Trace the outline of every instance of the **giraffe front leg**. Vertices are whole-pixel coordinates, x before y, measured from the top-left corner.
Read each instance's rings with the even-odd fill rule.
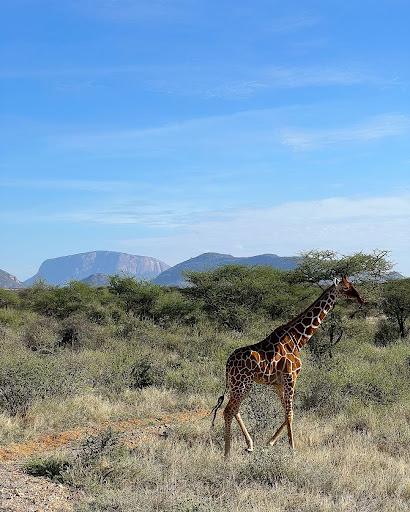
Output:
[[[276,442],[283,430],[286,426],[287,424],[286,420],[285,420],[276,431],[269,441],[268,444],[272,447]],[[281,385],[275,385],[274,389],[280,400],[285,410],[284,397],[284,393],[283,386]]]
[[[294,384],[292,378],[290,377],[285,379],[284,385],[277,388],[277,392],[281,400],[285,413],[285,420],[277,430],[269,441],[269,445],[273,446],[276,442],[283,430],[287,427],[289,444],[293,450],[294,448],[293,433],[292,429],[293,411]]]

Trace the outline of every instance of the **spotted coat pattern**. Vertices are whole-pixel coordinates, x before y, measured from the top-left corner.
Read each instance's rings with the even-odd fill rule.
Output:
[[[363,302],[358,293],[347,279],[343,278],[340,285],[336,283],[329,287],[312,305],[291,321],[275,329],[268,337],[256,344],[238,348],[228,358],[226,368],[226,383],[229,394],[229,400],[224,410],[225,428],[225,456],[229,456],[231,437],[231,424],[234,416],[237,420],[247,443],[247,451],[253,451],[253,442],[247,430],[239,413],[240,404],[249,392],[253,382],[272,386],[281,400],[285,414],[285,420],[269,441],[272,446],[284,428],[287,427],[289,443],[294,448],[292,428],[293,412],[293,400],[296,381],[301,369],[301,359],[300,350],[308,341],[334,306],[339,292],[358,299],[361,304]]]

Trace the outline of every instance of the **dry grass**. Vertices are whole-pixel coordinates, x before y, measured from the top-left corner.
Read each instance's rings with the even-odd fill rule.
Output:
[[[366,428],[356,425],[343,415],[327,420],[312,414],[298,418],[296,438],[299,448],[291,455],[284,438],[274,449],[259,445],[253,455],[243,452],[244,442],[237,435],[232,458],[227,464],[222,459],[220,424],[215,432],[210,433],[208,420],[175,428],[167,439],[157,439],[130,450],[119,450],[104,455],[89,474],[73,467],[71,477],[74,483],[78,482],[96,496],[92,502],[79,509],[89,511],[213,511],[217,512],[250,510],[255,511],[392,511],[408,510],[410,503],[410,430],[408,421],[399,425],[387,420],[392,413],[410,415],[409,406],[405,409],[391,407],[380,413],[367,409],[364,415],[367,419]],[[266,439],[273,426],[264,433]],[[404,443],[404,449],[397,448]]]

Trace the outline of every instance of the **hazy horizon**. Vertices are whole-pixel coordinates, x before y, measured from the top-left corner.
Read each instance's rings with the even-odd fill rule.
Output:
[[[311,249],[332,249],[345,254],[376,249],[389,249],[397,271],[410,276],[410,156],[409,49],[408,24],[410,5],[402,0],[385,0],[375,3],[303,1],[296,6],[270,1],[162,1],[100,0],[56,2],[49,0],[13,0],[2,4],[0,78],[2,85],[0,183],[2,242],[0,268],[23,280],[33,275],[44,259],[101,249],[152,256],[172,265],[207,251],[244,256],[267,253],[289,256]]]

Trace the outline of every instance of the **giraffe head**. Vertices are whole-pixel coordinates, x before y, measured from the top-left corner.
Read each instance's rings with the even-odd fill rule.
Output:
[[[351,282],[348,280],[347,276],[342,276],[342,279],[335,279],[334,284],[335,282],[336,289],[338,293],[347,297],[356,299],[360,305],[363,305],[365,302]]]

